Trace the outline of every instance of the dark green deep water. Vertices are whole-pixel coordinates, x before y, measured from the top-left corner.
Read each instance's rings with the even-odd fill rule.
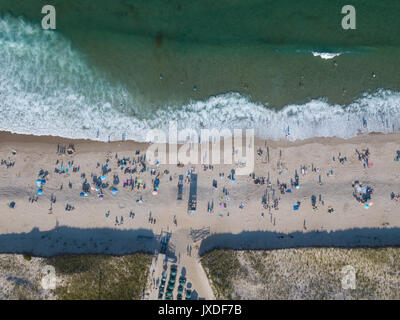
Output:
[[[350,1],[338,0],[138,0],[0,0],[0,13],[21,16],[40,25],[42,5],[53,4],[57,11],[57,32],[71,40],[74,48],[84,53],[90,64],[103,71],[110,79],[124,84],[145,105],[149,112],[166,104],[180,105],[192,99],[201,100],[214,95],[235,91],[248,96],[251,100],[266,103],[277,108],[292,103],[300,104],[314,98],[325,98],[331,103],[347,104],[365,92],[373,92],[379,88],[400,90],[400,1],[380,0],[352,0],[351,4],[356,8],[357,30],[345,30],[341,29],[341,8]],[[311,51],[328,52],[344,52],[346,53],[329,61],[312,56]]]

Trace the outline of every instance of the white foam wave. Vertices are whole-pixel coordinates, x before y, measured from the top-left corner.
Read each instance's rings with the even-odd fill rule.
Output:
[[[120,140],[124,135],[128,139],[144,142],[149,129],[156,128],[167,129],[170,121],[178,121],[178,128],[191,128],[195,129],[208,128],[254,128],[257,135],[264,138],[280,139],[285,138],[292,140],[320,136],[336,136],[346,138],[356,135],[359,131],[366,132],[374,131],[387,132],[399,129],[400,93],[388,91],[379,91],[371,95],[365,95],[348,106],[331,105],[322,100],[314,100],[302,105],[290,105],[279,111],[275,111],[260,104],[254,103],[237,93],[230,93],[216,96],[203,101],[192,102],[182,107],[173,106],[160,108],[149,118],[142,120],[123,112],[124,106],[138,111],[136,100],[122,85],[109,82],[102,74],[87,63],[84,56],[72,48],[70,42],[55,32],[43,31],[40,27],[27,23],[23,20],[10,17],[0,18],[0,130],[26,134],[59,136],[63,137],[98,140]]]
[[[332,59],[337,56],[339,56],[342,54],[340,53],[327,53],[321,52],[323,53],[319,52],[312,52],[313,56],[319,56],[321,58],[325,60]]]
[[[97,139],[97,129],[101,129],[99,139],[106,140],[108,135],[112,135],[121,137],[120,133],[134,127],[140,130],[141,124],[139,120],[123,113],[124,106],[130,105],[133,110],[134,98],[123,86],[110,83],[101,73],[88,65],[84,56],[72,48],[69,41],[54,31],[44,31],[40,27],[12,17],[8,16],[0,19],[0,130],[39,135],[51,135],[75,138]]]
[[[289,105],[279,111],[271,110],[260,104],[250,102],[245,98],[236,93],[231,93],[210,98],[206,101],[194,102],[185,106],[180,111],[173,111],[173,109],[161,110],[157,113],[157,119],[152,121],[152,126],[165,128],[168,120],[177,121],[181,128],[191,128],[200,129],[204,127],[209,128],[254,128],[256,135],[263,138],[278,139],[286,138],[290,140],[303,139],[311,137],[326,137],[333,136],[348,138],[356,135],[360,132],[364,133],[371,132],[381,132],[388,133],[399,128],[400,120],[397,115],[400,110],[400,93],[382,90],[370,95],[366,94],[348,106],[332,105],[322,100],[313,100],[303,105]]]

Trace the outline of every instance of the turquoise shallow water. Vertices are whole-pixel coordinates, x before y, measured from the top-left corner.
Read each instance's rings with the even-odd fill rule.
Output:
[[[267,128],[266,136],[280,137],[288,126],[298,126],[298,137],[313,135],[336,135],[332,121],[340,121],[334,111],[338,105],[351,111],[355,119],[343,128],[345,137],[357,131],[360,119],[371,117],[370,129],[387,130],[397,123],[390,115],[396,113],[397,93],[400,89],[400,39],[396,30],[400,30],[400,3],[392,1],[352,0],[356,9],[357,29],[345,31],[341,28],[341,8],[347,1],[287,0],[278,1],[254,0],[249,1],[229,0],[214,1],[196,0],[98,0],[66,1],[28,0],[22,1],[0,0],[0,33],[3,75],[0,84],[1,129],[46,134],[92,136],[100,129],[106,135],[120,136],[122,131],[131,130],[130,138],[140,139],[147,127],[164,126],[169,119],[177,120],[181,125],[194,127],[225,126],[253,127],[262,135],[261,128]],[[57,30],[45,32],[40,29],[41,7],[46,4],[53,4],[57,11]],[[312,52],[342,53],[333,59],[326,60],[313,56]],[[306,112],[322,115],[312,119],[305,117]],[[293,104],[296,110],[288,114],[283,111]],[[69,124],[63,133],[60,128],[65,122]],[[343,114],[341,119],[351,118]]]

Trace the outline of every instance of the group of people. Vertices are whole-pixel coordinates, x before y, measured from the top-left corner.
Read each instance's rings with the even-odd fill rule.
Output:
[[[363,167],[366,168],[370,167],[370,165],[372,165],[369,161],[369,157],[370,153],[368,147],[367,149],[363,149],[361,152],[356,149],[355,150],[358,157],[358,160],[362,162],[363,163]]]
[[[14,166],[15,165],[15,161],[12,161],[10,158],[7,160],[2,159],[0,162],[0,165],[5,166],[6,166],[7,169]]]
[[[355,181],[352,185],[354,189],[354,190],[353,194],[357,201],[364,204],[371,200],[371,196],[373,192],[373,188],[371,186],[365,185],[362,183],[358,181]]]
[[[391,196],[391,200],[399,201],[400,197],[400,193],[394,194],[396,193],[392,192],[390,198]]]

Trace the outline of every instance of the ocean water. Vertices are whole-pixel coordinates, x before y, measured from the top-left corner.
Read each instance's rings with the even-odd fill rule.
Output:
[[[400,2],[388,1],[356,0],[352,2],[357,11],[357,29],[345,31],[341,28],[341,8],[346,1],[288,0],[277,1],[257,0],[186,1],[178,0],[109,0],[56,1],[28,0],[20,1],[0,0],[0,130],[20,133],[100,140],[119,140],[124,137],[143,142],[149,129],[156,128],[168,129],[170,121],[177,121],[179,128],[254,128],[257,135],[264,138],[296,140],[316,136],[336,136],[347,138],[362,132],[391,132],[400,128],[400,36]],[[57,29],[53,31],[41,29],[41,7],[46,4],[53,4],[57,11]]]

